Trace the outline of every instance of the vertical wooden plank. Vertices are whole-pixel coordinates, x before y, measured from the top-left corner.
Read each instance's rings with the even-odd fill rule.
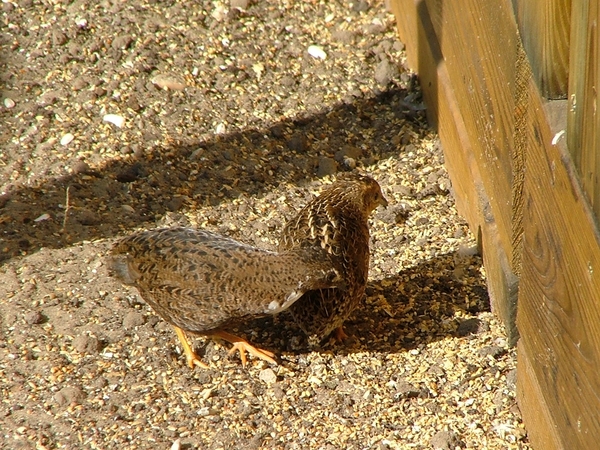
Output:
[[[460,96],[461,92],[456,90],[447,65],[449,58],[442,55],[434,22],[440,27],[442,23],[443,3],[439,1],[397,0],[391,3],[398,25],[400,37],[406,44],[409,63],[419,74],[430,119],[438,128],[445,156],[445,163],[451,179],[459,212],[466,218],[474,234],[480,235],[492,307],[506,325],[509,341],[515,344],[518,334],[515,326],[518,279],[513,273],[511,267],[513,256],[520,260],[511,247],[511,198],[521,197],[522,176],[513,184],[510,179],[512,171],[522,174],[523,158],[516,158],[505,147],[482,150],[482,142],[476,128],[469,121],[473,114],[479,115],[479,105],[470,110],[465,104],[472,101],[480,105],[489,105],[493,102],[490,98],[482,99],[490,90],[476,90],[467,96]],[[508,89],[509,93],[503,96],[511,101],[502,111],[506,119],[499,134],[504,135],[503,142],[508,142],[512,120],[519,123],[519,136],[526,136],[527,95],[523,95],[518,102],[519,108],[512,109],[512,96],[510,84],[503,81],[497,82],[494,92]],[[499,223],[494,209],[499,203],[507,208],[500,213],[508,219],[509,225]],[[497,166],[496,150],[502,153],[502,167],[508,167],[508,171],[502,173],[492,172]],[[476,40],[478,30],[471,30],[468,38],[450,43],[460,47],[464,42]],[[503,35],[493,35],[494,46],[497,50],[506,42]],[[494,190],[495,184],[490,180],[503,176],[505,189]],[[527,70],[523,70],[521,86],[526,94],[529,78]],[[491,73],[496,62],[486,56],[486,70]],[[456,72],[453,76],[463,83],[464,77]],[[489,187],[494,197],[494,205],[487,193]],[[515,65],[515,60],[506,62],[505,68],[511,65]],[[486,118],[477,116],[482,126]],[[471,112],[465,116],[462,111],[466,108]],[[526,146],[522,138],[521,154]],[[518,227],[522,227],[521,220],[515,222]],[[522,233],[514,233],[518,241]],[[515,35],[516,26],[511,21]],[[484,83],[479,76],[477,83]],[[453,12],[458,15],[459,11],[455,8]],[[505,11],[511,11],[509,6]]]
[[[514,113],[513,147],[511,154],[513,179],[512,184],[512,215],[511,219],[512,225],[512,259],[509,264],[517,279],[520,275],[522,259],[523,215],[523,194],[525,170],[525,161],[530,117],[529,112],[530,92],[529,87],[532,77],[532,71],[523,47],[518,40],[515,67]]]
[[[569,66],[569,48],[570,30],[571,0],[515,0],[515,9],[520,35],[531,65],[535,80],[543,96],[550,99],[566,98],[568,88]]]
[[[482,191],[489,204],[479,206],[486,219],[481,227],[484,263],[490,276],[488,284],[494,310],[505,323],[510,342],[515,344],[518,334],[515,323],[521,256],[523,201],[522,197],[528,116],[529,86],[531,71],[518,37],[517,27],[509,1],[485,2],[470,0],[459,2],[447,2],[440,0],[422,0],[426,6],[447,72],[448,81],[445,87],[446,94],[457,98],[454,106],[464,125],[471,147],[467,150],[472,154],[481,177]],[[449,149],[447,161],[456,158],[459,149]]]
[[[509,0],[492,2],[476,0],[467,0],[460,2],[450,2],[438,0],[422,0],[427,8],[434,32],[439,42],[440,51],[446,65],[450,84],[458,101],[459,112],[463,119],[490,203],[501,244],[509,262],[519,261],[520,257],[515,252],[513,219],[519,204],[514,198],[519,189],[515,189],[515,183],[522,182],[522,178],[513,172],[519,161],[515,156],[513,135],[515,127],[515,69],[519,45],[517,37],[517,30]]]
[[[598,109],[598,91],[600,87],[600,70],[599,39],[598,24],[600,20],[600,13],[599,0],[573,0],[573,5],[571,43],[571,72],[569,86],[569,105],[567,135],[569,149],[581,178],[582,184],[595,212],[596,217],[600,217],[600,113]]]
[[[527,353],[526,349],[521,341],[517,345],[518,361],[518,369],[517,400],[520,408],[524,415],[524,421],[528,434],[529,440],[534,444],[536,449],[549,450],[558,450],[563,448],[559,433],[553,418],[553,414],[545,400],[545,395],[536,377],[534,369],[532,365],[532,359]]]
[[[480,229],[491,297],[502,297],[501,305],[511,307],[510,297],[519,294],[517,318],[520,333],[518,391],[519,401],[533,446],[540,449],[596,448],[600,430],[600,374],[597,370],[600,354],[600,237],[587,203],[574,178],[568,155],[553,144],[557,131],[550,128],[548,114],[555,109],[544,106],[524,51],[520,46],[510,0],[495,2],[424,0],[396,0],[396,13],[412,66],[419,72],[427,104],[438,123],[449,172],[456,189],[458,207],[467,217],[474,232]],[[512,313],[506,308],[497,312],[501,315]]]
[[[526,355],[530,370],[527,382],[538,386],[537,391],[529,394],[540,398],[521,403],[524,420],[528,426],[535,427],[546,421],[539,421],[540,409],[550,412],[552,422],[548,429],[537,430],[531,435],[534,448],[544,448],[544,442],[533,442],[534,437],[556,430],[561,442],[560,448],[571,449],[597,448],[600,434],[600,373],[597,368],[600,361],[600,237],[591,211],[573,174],[574,170],[567,152],[552,144],[555,135],[550,128],[536,86],[531,83],[531,121],[528,150],[525,165],[523,262],[520,283],[517,323],[521,336],[520,344]],[[526,387],[521,386],[522,396]]]

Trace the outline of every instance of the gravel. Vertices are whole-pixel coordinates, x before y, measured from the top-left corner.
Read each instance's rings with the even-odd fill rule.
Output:
[[[503,327],[490,311],[483,266],[466,223],[457,215],[437,136],[427,126],[417,78],[405,68],[404,46],[397,41],[393,18],[382,1],[325,2],[223,1],[57,2],[26,0],[2,3],[0,117],[3,124],[0,141],[0,448],[172,448],[203,449],[240,448],[325,449],[530,448],[515,400],[516,352],[507,345]],[[107,276],[104,258],[115,238],[139,229],[180,224],[207,228],[264,248],[275,248],[282,225],[339,172],[359,167],[378,179],[391,205],[372,217],[372,260],[366,303],[347,323],[348,343],[328,343],[313,352],[287,313],[250,323],[238,331],[257,345],[278,353],[278,366],[251,358],[247,368],[220,343],[198,337],[194,347],[212,368],[189,370],[171,329],[136,294]]]

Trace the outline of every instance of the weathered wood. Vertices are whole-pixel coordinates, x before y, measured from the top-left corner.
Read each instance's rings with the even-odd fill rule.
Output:
[[[402,3],[396,2],[392,3],[397,18],[400,35],[407,46],[409,63],[419,74],[424,91],[430,122],[437,124],[445,155],[445,164],[449,172],[459,212],[466,218],[474,234],[480,237],[492,306],[505,323],[510,342],[515,343],[518,336],[515,324],[517,293],[517,279],[512,270],[508,255],[504,248],[479,166],[477,155],[481,145],[478,137],[470,134],[459,107],[461,103],[455,94],[446,65],[442,56],[428,8],[426,3],[409,0]],[[519,163],[509,160],[508,164],[514,165]]]
[[[531,358],[527,353],[521,342],[517,345],[518,359],[518,368],[517,401],[522,411],[526,412],[525,417],[525,421],[530,441],[535,444],[535,449],[552,450],[562,449],[561,441],[555,424],[553,420],[553,415],[544,398],[544,394],[536,377],[533,368]]]
[[[521,404],[525,424],[532,428],[540,425],[535,419],[542,405],[551,411],[553,424],[560,439],[560,448],[571,449],[596,448],[600,434],[600,373],[597,368],[600,358],[600,240],[592,213],[577,182],[571,162],[566,150],[560,151],[560,143],[552,145],[555,134],[550,128],[536,86],[531,83],[531,119],[524,191],[525,212],[524,221],[523,261],[517,321],[521,336],[521,343],[532,370],[532,383],[539,386],[540,398],[527,400]],[[534,430],[532,436],[551,430]]]
[[[569,51],[571,4],[571,0],[514,0],[516,17],[523,44],[531,65],[535,80],[543,96],[550,99],[566,98],[568,89],[569,69]]]
[[[459,210],[481,238],[489,288],[495,309],[510,327],[518,288],[517,322],[521,337],[519,344],[518,398],[533,446],[539,449],[596,448],[600,433],[600,376],[597,368],[600,358],[600,241],[592,212],[578,184],[567,150],[558,148],[565,145],[565,101],[544,102],[532,73],[528,57],[521,45],[510,0],[498,2],[423,0],[395,0],[394,6],[401,37],[407,45],[408,62],[420,75],[429,114],[438,127]],[[600,125],[591,105],[595,105],[599,72],[597,22],[599,0],[590,0],[586,16],[585,45],[585,62],[572,70],[585,74],[578,83],[577,100],[585,97],[587,109],[575,109],[576,125],[580,127],[579,143],[597,174],[595,155],[600,155],[597,135]],[[550,8],[545,15],[565,1],[552,0],[553,5],[533,4]]]
[[[510,262],[520,259],[517,254],[514,258],[513,237],[513,216],[521,212],[513,210],[514,181],[521,181],[513,175],[514,155],[513,135],[515,124],[515,68],[519,49],[515,22],[511,5],[507,2],[484,2],[477,0],[468,0],[461,2],[442,2],[438,0],[425,0],[431,19],[447,69],[450,84],[458,101],[458,107],[468,133],[496,223],[501,245]]]
[[[431,66],[431,70],[437,73],[439,90],[437,106],[440,138],[444,143],[445,164],[450,175],[459,213],[466,218],[473,232],[478,238],[487,274],[488,288],[493,309],[505,324],[509,344],[514,345],[519,337],[516,325],[516,310],[518,295],[518,279],[511,270],[507,256],[503,249],[488,197],[486,193],[462,117],[458,113],[458,103],[451,88],[443,62],[437,64],[437,70]]]
[[[597,27],[600,22],[600,9],[598,1],[580,0],[573,0],[573,9],[570,56],[571,60],[571,73],[569,83],[569,109],[567,134],[569,149],[579,173],[585,191],[592,205],[597,217],[600,217],[600,113],[598,109],[598,92],[600,88],[600,56],[599,52],[600,40],[600,34]]]
[[[527,138],[530,116],[528,112],[530,95],[528,87],[532,77],[531,69],[523,47],[517,40],[517,50],[515,66],[514,111],[513,148],[511,153],[512,159],[512,214],[511,218],[512,226],[512,259],[509,266],[517,277],[521,274],[523,226],[523,197],[524,177],[525,173],[524,168],[527,145]]]

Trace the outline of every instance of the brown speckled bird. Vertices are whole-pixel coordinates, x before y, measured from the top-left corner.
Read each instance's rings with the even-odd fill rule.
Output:
[[[207,367],[193,351],[185,333],[221,338],[234,344],[230,352],[239,351],[242,363],[246,364],[245,351],[273,363],[273,353],[253,347],[247,341],[225,331],[252,318],[275,314],[287,308],[308,290],[344,285],[329,255],[320,248],[298,248],[279,253],[259,249],[211,232],[184,228],[169,228],[139,232],[118,241],[112,250],[109,260],[109,271],[125,284],[135,286],[144,300],[153,308],[155,312],[173,326],[182,345],[189,366]]]
[[[334,331],[336,339],[341,340],[346,337],[342,325],[363,299],[367,284],[369,261],[369,239],[368,217],[378,205],[387,206],[388,202],[383,195],[379,184],[372,178],[366,175],[354,173],[342,176],[333,184],[325,189],[320,195],[311,201],[292,219],[285,225],[279,244],[279,251],[286,251],[300,247],[308,248],[321,247],[334,258],[335,264],[345,282],[344,288],[323,288],[307,292],[289,308],[295,320],[307,335],[311,346],[317,345],[325,338]]]

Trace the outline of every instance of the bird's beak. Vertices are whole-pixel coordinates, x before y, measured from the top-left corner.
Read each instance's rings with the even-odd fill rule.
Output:
[[[380,205],[384,207],[385,208],[387,208],[388,204],[388,200],[382,195],[380,203]]]

